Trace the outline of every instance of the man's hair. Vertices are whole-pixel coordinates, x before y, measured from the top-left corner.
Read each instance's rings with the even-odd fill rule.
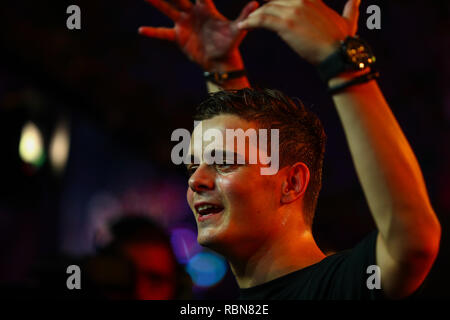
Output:
[[[240,90],[220,91],[213,93],[197,107],[196,120],[206,120],[222,114],[236,115],[249,122],[256,122],[259,128],[269,129],[279,129],[280,168],[299,162],[305,163],[310,171],[310,181],[306,191],[304,199],[305,223],[311,227],[321,185],[322,169],[326,140],[326,136],[322,125],[319,119],[314,113],[307,109],[299,99],[291,99],[278,90],[268,89],[255,89],[245,88]]]

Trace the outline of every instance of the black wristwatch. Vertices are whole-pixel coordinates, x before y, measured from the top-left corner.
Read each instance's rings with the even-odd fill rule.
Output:
[[[339,49],[332,54],[317,66],[321,79],[325,82],[338,75],[345,72],[363,70],[371,66],[375,63],[376,59],[371,49],[368,44],[357,36],[353,37],[350,36],[341,42]]]
[[[204,72],[204,77],[205,75],[206,80],[210,81],[220,86],[221,85],[230,79],[234,79],[246,76],[246,72],[243,68],[242,70],[237,70],[225,72]]]

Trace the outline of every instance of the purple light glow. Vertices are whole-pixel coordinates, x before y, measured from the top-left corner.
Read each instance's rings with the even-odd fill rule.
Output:
[[[186,264],[191,258],[202,250],[199,244],[198,246],[196,233],[192,230],[188,228],[182,227],[172,229],[171,234],[171,241],[173,249],[178,261],[183,264]]]

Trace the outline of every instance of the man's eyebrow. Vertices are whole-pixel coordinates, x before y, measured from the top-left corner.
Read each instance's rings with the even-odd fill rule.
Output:
[[[231,160],[231,164],[237,164],[239,159],[243,158],[245,163],[245,156],[243,156],[235,151],[218,149],[214,149],[210,151],[212,156],[214,157],[217,153],[222,155],[222,159],[224,163],[229,163],[229,160]],[[186,169],[188,169],[193,165],[197,164],[200,162],[197,157],[191,154],[188,154],[186,158],[190,161],[186,163],[185,164]]]
[[[212,151],[222,153],[223,158],[222,158],[226,163],[228,159],[229,160],[232,160],[232,163],[235,164],[239,162],[237,161],[242,155],[234,151],[228,150],[215,150],[215,149]],[[245,157],[244,155],[244,159],[245,161]]]

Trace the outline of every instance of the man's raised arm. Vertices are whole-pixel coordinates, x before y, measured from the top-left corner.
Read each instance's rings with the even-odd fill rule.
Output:
[[[239,73],[222,74],[245,69],[238,47],[247,33],[247,31],[238,29],[237,24],[245,19],[258,5],[257,1],[252,1],[245,6],[236,20],[230,21],[218,12],[212,0],[197,0],[195,4],[187,0],[175,0],[173,5],[163,0],[145,0],[174,21],[174,28],[152,27],[139,27],[139,33],[149,37],[175,42],[191,61],[196,63],[206,72],[212,73],[212,78],[216,77],[215,81],[207,81],[207,86],[209,93],[223,89],[240,89],[250,86],[246,76]],[[221,77],[230,77],[223,81]]]
[[[423,177],[419,165],[409,144],[375,81],[371,80],[361,84],[353,85],[333,95],[333,99],[345,132],[354,164],[372,215],[379,231],[376,248],[376,259],[381,271],[381,284],[386,295],[392,298],[401,298],[409,295],[417,289],[426,277],[438,253],[441,230],[440,224],[430,203]],[[314,65],[320,65],[340,47],[341,41],[356,34],[360,0],[348,0],[342,17],[319,0],[273,0],[253,12],[238,26],[244,30],[254,28],[266,28],[274,31],[301,56]],[[343,73],[329,80],[330,87],[335,87],[371,71],[365,70]]]

